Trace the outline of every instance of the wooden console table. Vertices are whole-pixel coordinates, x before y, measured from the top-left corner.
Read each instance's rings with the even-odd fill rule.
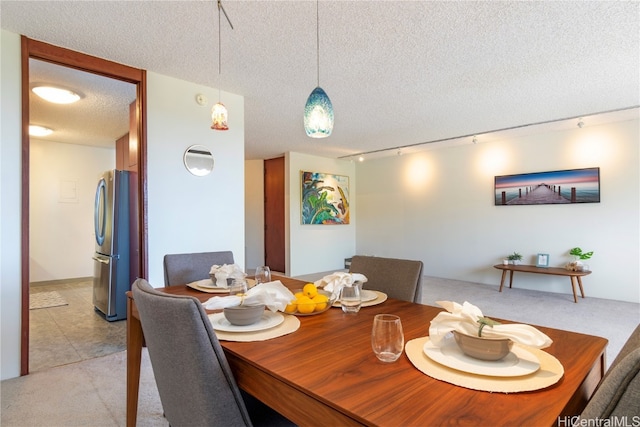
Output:
[[[576,283],[579,287],[582,298],[585,298],[581,277],[591,274],[591,271],[571,271],[564,268],[550,267],[547,268],[530,265],[509,265],[499,264],[492,267],[503,271],[499,290],[501,293],[502,291],[507,272],[510,272],[510,278],[509,287],[512,288],[513,276],[515,271],[521,272],[562,276],[566,276],[570,277],[573,293],[575,303],[577,303]]]

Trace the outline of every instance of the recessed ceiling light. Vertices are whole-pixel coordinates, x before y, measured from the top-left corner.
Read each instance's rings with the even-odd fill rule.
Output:
[[[53,131],[52,129],[37,125],[29,125],[29,135],[33,136],[37,136],[41,137],[50,135]]]
[[[81,96],[78,94],[70,90],[51,86],[37,86],[32,88],[33,92],[40,97],[50,102],[60,104],[68,104],[73,103],[80,100]]]

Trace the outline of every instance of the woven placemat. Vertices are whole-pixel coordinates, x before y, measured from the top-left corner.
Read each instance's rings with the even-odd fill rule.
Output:
[[[263,341],[275,338],[289,334],[298,330],[300,326],[300,322],[297,317],[293,315],[283,314],[285,320],[280,324],[272,328],[260,331],[252,332],[231,332],[215,330],[214,331],[219,340],[243,342]]]
[[[46,292],[41,292],[33,293],[29,295],[29,309],[32,310],[37,309],[54,307],[68,305],[68,303],[58,292],[54,291],[50,291]]]
[[[468,373],[447,367],[432,360],[424,353],[423,348],[429,337],[423,337],[408,341],[405,347],[405,353],[414,366],[419,370],[433,378],[466,388],[482,391],[510,393],[537,390],[551,386],[560,380],[564,374],[564,369],[558,360],[553,356],[541,350],[523,346],[522,347],[536,356],[540,363],[540,369],[531,374],[517,377],[493,377]]]
[[[376,293],[376,299],[369,301],[362,302],[361,307],[368,307],[380,304],[386,301],[388,297],[385,293],[378,291],[371,291],[375,293]],[[341,307],[340,301],[335,301],[332,306],[333,307]]]

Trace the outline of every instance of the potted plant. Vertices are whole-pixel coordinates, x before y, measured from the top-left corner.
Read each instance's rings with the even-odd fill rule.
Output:
[[[590,259],[593,255],[593,251],[588,252],[584,253],[580,247],[573,247],[569,252],[570,255],[574,256],[574,261],[579,262],[583,260]]]
[[[516,265],[522,264],[521,263],[521,259],[522,261],[523,256],[517,252],[513,252],[515,253],[509,255],[507,258],[509,262],[509,264]]]
[[[574,257],[574,261],[569,263],[566,268],[573,271],[582,271],[586,269],[582,261],[590,259],[593,255],[593,251],[587,252],[583,252],[580,247],[575,247],[569,250],[569,254]]]

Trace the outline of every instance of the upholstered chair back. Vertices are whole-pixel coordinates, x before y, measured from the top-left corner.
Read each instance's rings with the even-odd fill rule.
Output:
[[[353,256],[351,261],[350,272],[364,274],[368,280],[364,285],[364,289],[377,290],[386,293],[389,297],[412,302],[421,303],[421,287],[423,263],[419,261],[378,257],[370,256]]]
[[[178,254],[167,254],[164,258],[164,264],[165,286],[171,286],[190,283],[195,281],[209,278],[209,273],[212,265],[234,264],[234,259],[232,251],[220,251],[218,252],[192,253]]]

